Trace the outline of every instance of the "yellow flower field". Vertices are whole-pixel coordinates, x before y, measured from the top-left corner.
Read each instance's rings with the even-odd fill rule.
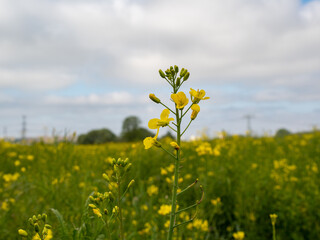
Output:
[[[44,212],[49,216],[47,221],[52,227],[52,239],[65,239],[61,234],[60,223],[51,209],[56,209],[61,213],[66,225],[65,231],[72,233],[74,229],[80,228],[85,215],[87,231],[92,234],[86,239],[109,239],[105,229],[101,227],[103,214],[118,214],[119,210],[115,207],[102,209],[95,205],[87,206],[88,197],[91,193],[92,199],[100,198],[98,194],[110,191],[118,186],[104,181],[105,175],[109,178],[114,170],[112,166],[112,158],[128,158],[133,167],[123,180],[126,185],[131,184],[122,200],[125,239],[166,239],[170,209],[170,193],[172,185],[173,162],[171,156],[155,148],[145,150],[143,143],[112,143],[104,145],[85,146],[68,143],[60,143],[49,145],[39,143],[28,146],[8,143],[1,141],[0,149],[0,239],[19,239],[18,229],[29,229],[28,217]],[[316,132],[299,135],[291,135],[284,138],[264,137],[260,138],[233,136],[206,141],[183,142],[182,161],[179,182],[180,191],[198,179],[204,189],[204,198],[198,210],[196,220],[179,228],[175,233],[174,239],[272,239],[272,227],[270,216],[276,219],[275,227],[278,239],[317,239],[320,234],[320,188],[319,166],[320,162],[320,132]],[[202,196],[198,186],[187,191],[179,201],[178,210],[195,203]],[[176,224],[190,219],[195,213],[195,209],[179,214]],[[109,221],[109,229],[111,233],[118,233],[117,221]],[[162,145],[170,145],[171,139],[160,140]],[[25,239],[39,239],[28,235]],[[118,234],[112,234],[114,240]]]

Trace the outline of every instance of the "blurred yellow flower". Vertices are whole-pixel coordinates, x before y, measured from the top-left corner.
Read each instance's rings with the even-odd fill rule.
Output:
[[[170,144],[174,149],[179,150],[180,149],[179,145],[175,142],[171,142]]]
[[[171,211],[171,207],[172,206],[168,205],[163,204],[162,206],[161,204],[159,211],[158,209],[158,214],[162,215],[166,215],[170,213]]]
[[[92,209],[94,214],[101,218],[102,216],[102,215],[99,209],[95,208]]]
[[[277,214],[270,214],[270,217],[272,225],[275,225],[277,217],[278,217]]]
[[[193,227],[194,227],[202,231],[207,232],[209,230],[208,226],[208,222],[207,220],[195,219],[193,222]]]
[[[153,195],[157,195],[158,193],[159,188],[157,186],[153,185],[152,185],[147,188],[147,192],[150,197]]]
[[[199,88],[197,91],[191,88],[190,87],[190,92],[189,92],[191,97],[191,101],[195,104],[199,103],[202,100],[206,100],[210,98],[208,97],[204,97],[206,93],[204,90],[200,90],[199,92]]]
[[[217,206],[221,201],[221,200],[219,196],[218,198],[214,199],[211,200],[211,203],[215,206]]]
[[[43,238],[43,240],[49,240],[53,238],[52,231],[53,230],[49,229],[47,230],[47,234],[45,238]],[[42,240],[42,239],[39,235],[37,232],[33,237],[32,240]]]
[[[233,233],[233,235],[234,239],[237,240],[243,240],[245,236],[245,233],[241,231],[237,231],[239,232]]]
[[[176,93],[178,94],[171,94],[171,98],[176,104],[176,108],[178,109],[182,109],[188,104],[189,100],[186,96],[185,93],[181,92]]]
[[[27,237],[28,235],[28,234],[25,230],[21,229],[19,229],[18,232],[19,235],[23,237]]]

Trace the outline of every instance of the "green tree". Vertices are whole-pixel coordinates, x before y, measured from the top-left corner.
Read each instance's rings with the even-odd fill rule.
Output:
[[[80,144],[100,144],[108,142],[112,142],[117,140],[117,136],[111,131],[108,129],[100,129],[98,130],[93,130],[87,133],[88,134],[83,134],[79,136],[77,142]]]
[[[281,129],[280,129],[276,132],[275,137],[284,137],[291,134],[292,133],[288,130],[283,128]]]
[[[140,127],[141,121],[138,117],[134,116],[130,116],[124,119],[122,127],[121,140],[126,142],[137,141],[142,140],[148,136],[152,135],[152,133],[148,130],[144,128]]]

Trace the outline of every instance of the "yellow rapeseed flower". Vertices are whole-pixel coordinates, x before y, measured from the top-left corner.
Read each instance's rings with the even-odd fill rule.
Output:
[[[171,94],[172,101],[173,100],[176,104],[176,108],[178,109],[182,109],[188,104],[189,100],[186,96],[185,93],[181,92],[176,93],[178,94]]]
[[[152,138],[153,137],[148,137],[144,139],[143,143],[145,147],[145,149],[148,149],[152,147],[153,146],[161,147],[160,146],[162,145],[156,140],[157,134],[156,136]]]
[[[191,119],[194,120],[197,116],[200,111],[200,106],[197,104],[193,104],[191,107],[192,111],[193,110],[191,114]]]
[[[172,121],[175,119],[173,118],[169,118],[170,111],[168,109],[164,109],[161,114],[160,117],[160,119],[155,118],[150,120],[148,124],[148,127],[151,129],[159,129],[160,127],[164,127],[168,125],[169,125],[170,121]]]
[[[191,98],[192,102],[195,104],[199,103],[202,100],[206,100],[210,98],[208,97],[204,97],[206,93],[204,90],[200,90],[199,92],[199,88],[197,91],[191,88],[190,89],[190,93],[189,91]]]

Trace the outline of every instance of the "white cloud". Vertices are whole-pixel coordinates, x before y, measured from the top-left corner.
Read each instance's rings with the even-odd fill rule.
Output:
[[[12,88],[19,89],[36,90],[40,90],[57,89],[65,87],[75,82],[74,76],[67,74],[56,72],[41,70],[16,70],[0,69],[0,88]]]
[[[99,117],[103,116],[105,108],[115,110],[119,105],[125,113],[118,112],[117,121],[121,121],[126,114],[135,114],[139,105],[148,116],[155,117],[159,108],[148,109],[143,103],[148,100],[146,91],[143,96],[138,95],[142,89],[149,90],[161,97],[164,83],[158,75],[158,69],[167,67],[174,64],[187,68],[192,75],[186,84],[186,91],[189,87],[206,89],[212,100],[209,104],[221,107],[220,116],[224,118],[225,108],[238,108],[240,116],[249,111],[248,105],[261,109],[258,105],[264,103],[277,105],[277,101],[287,101],[294,105],[301,102],[300,108],[309,101],[319,102],[320,82],[320,1],[313,1],[303,5],[297,0],[231,0],[221,1],[203,0],[199,1],[139,0],[82,1],[64,0],[53,1],[45,0],[14,1],[2,0],[0,6],[0,84],[1,94],[0,101],[10,114],[20,116],[27,106],[31,108],[29,115],[37,115],[49,116],[51,110],[56,115],[65,115],[72,111],[71,124],[88,110],[94,115],[99,106]],[[102,121],[116,122],[108,115]],[[91,120],[85,119],[83,124],[86,125]],[[235,112],[230,110],[231,119]],[[276,111],[271,109],[271,115]],[[20,95],[16,95],[17,88]],[[315,114],[313,120],[319,116]]]
[[[242,1],[230,0],[221,2],[208,0],[196,1],[187,0],[183,2],[163,0],[159,1],[89,1],[40,1],[33,0],[34,4],[10,1],[3,1],[3,6],[12,14],[4,14],[0,30],[2,36],[0,64],[36,67],[49,67],[59,71],[79,74],[84,67],[91,74],[100,74],[104,80],[118,79],[121,84],[125,82],[145,84],[157,84],[149,80],[157,77],[156,69],[175,64],[189,68],[195,81],[199,80],[233,82],[240,81],[247,84],[254,84],[267,78],[269,83],[276,83],[279,76],[289,79],[294,75],[319,75],[320,53],[320,1],[315,1],[306,5],[300,5],[298,0],[261,0],[257,1],[249,0]]]
[[[88,105],[97,106],[102,106],[107,105],[111,106],[124,105],[133,105],[138,103],[141,104],[145,101],[144,100],[142,96],[135,96],[127,92],[112,92],[110,93],[101,95],[95,94],[91,94],[84,96],[67,97],[61,96],[52,95],[46,97],[44,102],[47,104],[52,105],[68,106],[72,105],[77,106],[84,106]]]

